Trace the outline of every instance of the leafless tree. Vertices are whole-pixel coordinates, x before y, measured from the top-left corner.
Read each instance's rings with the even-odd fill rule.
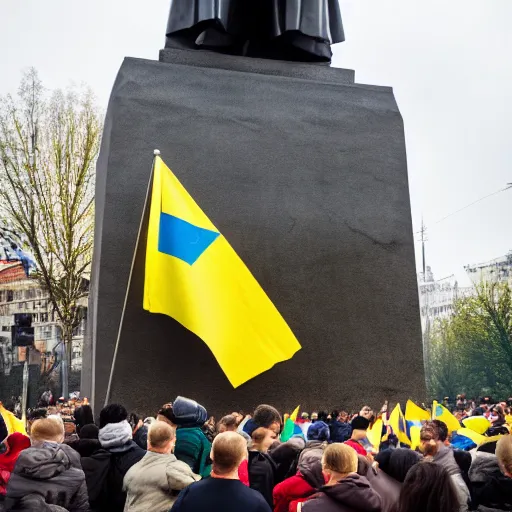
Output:
[[[82,320],[79,302],[86,295],[92,255],[93,235],[94,168],[99,148],[101,129],[100,113],[96,106],[91,92],[71,90],[65,92],[58,90],[48,94],[43,87],[35,69],[31,69],[23,75],[17,97],[7,96],[1,99],[0,108],[0,216],[10,221],[14,229],[25,238],[37,264],[35,276],[46,291],[60,329],[69,369],[71,357],[73,332]],[[67,384],[64,379],[63,392],[67,392]]]

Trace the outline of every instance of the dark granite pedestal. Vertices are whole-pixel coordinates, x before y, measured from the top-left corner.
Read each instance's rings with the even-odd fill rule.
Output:
[[[180,394],[194,398],[218,415],[237,409],[249,410],[263,401],[289,411],[299,403],[302,409],[355,408],[366,402],[377,407],[385,400],[425,399],[425,387],[403,124],[391,88],[355,84],[353,71],[320,66],[252,59],[183,50],[162,50],[160,62],[127,58],[119,71],[108,108],[97,177],[95,250],[90,301],[89,334],[84,352],[83,393],[92,396],[97,413],[103,405],[129,271],[155,148],[248,266],[292,328],[303,347],[295,357],[234,390],[204,343],[170,318],[145,312],[142,308],[145,238],[139,246],[113,381],[111,401],[124,403],[128,409],[154,414],[158,406]]]

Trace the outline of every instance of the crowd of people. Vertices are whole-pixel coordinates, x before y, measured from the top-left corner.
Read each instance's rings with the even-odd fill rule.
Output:
[[[366,405],[356,415],[342,411],[302,413],[292,420],[269,405],[259,405],[249,416],[236,411],[215,421],[199,403],[178,396],[173,402],[163,405],[153,417],[143,418],[130,413],[120,404],[110,404],[102,409],[96,422],[88,402],[76,400],[35,409],[28,414],[27,435],[17,432],[8,435],[0,421],[0,435],[5,437],[0,446],[0,511],[138,512],[147,511],[201,512],[270,512],[442,512],[512,510],[512,436],[508,433],[509,403],[491,405],[487,399],[471,404],[463,398],[451,407],[459,417],[486,416],[493,428],[503,428],[501,436],[470,451],[456,449],[450,444],[451,434],[446,424],[438,419],[422,421],[418,449],[402,445],[393,431],[385,424],[377,447],[370,442],[369,430],[377,418],[387,418],[387,403],[377,415]]]

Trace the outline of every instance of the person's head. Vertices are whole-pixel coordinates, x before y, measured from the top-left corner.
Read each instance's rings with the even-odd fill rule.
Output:
[[[302,420],[307,421],[309,420],[309,413],[305,412],[302,412],[301,417]]]
[[[368,419],[362,416],[356,416],[352,421],[351,426],[352,424],[352,439],[358,441],[363,439],[366,437],[367,433],[370,423]]]
[[[347,423],[349,420],[349,413],[346,411],[341,411],[339,415],[339,421],[344,422],[342,423]]]
[[[330,431],[328,425],[322,421],[317,421],[309,426],[307,433],[307,437],[308,441],[315,441],[328,442],[330,438]]]
[[[231,414],[232,415],[227,415],[222,418],[221,419],[218,423],[217,428],[217,432],[222,433],[228,431],[236,431],[238,427],[238,424],[237,417]]]
[[[311,421],[314,422],[318,420],[318,412],[312,412],[311,417]]]
[[[512,435],[509,434],[504,436],[498,440],[495,453],[497,457],[500,468],[504,475],[512,479]]]
[[[430,462],[422,462],[415,465],[409,472],[402,487],[397,508],[399,512],[457,512],[460,507],[459,500],[449,474],[443,466]]]
[[[28,422],[27,428],[28,426],[27,431],[30,435],[30,430],[32,425],[36,420],[41,419],[47,418],[48,414],[48,410],[44,408],[38,408],[31,411],[27,414],[27,424]]]
[[[445,443],[447,442],[449,433],[447,425],[443,422],[439,420],[436,419],[431,421],[437,426],[438,435],[438,439],[441,443]]]
[[[257,426],[273,430],[277,434],[279,434],[281,427],[281,416],[279,412],[273,407],[269,405],[265,404],[261,404],[254,410],[253,420]]]
[[[74,410],[75,425],[77,426],[78,432],[83,426],[94,423],[94,418],[91,406],[89,405],[84,405]]]
[[[253,431],[251,435],[252,443],[252,449],[259,452],[266,453],[277,438],[277,435],[274,430],[268,428],[260,427]]]
[[[148,432],[147,445],[148,451],[164,454],[172,453],[175,443],[175,429],[165,422],[161,421],[156,421],[150,425]]]
[[[494,407],[494,411],[498,416],[501,419],[503,419],[505,416],[504,408],[500,405],[496,405],[498,406]]]
[[[218,435],[213,442],[210,456],[212,460],[212,475],[225,477],[230,476],[233,478],[238,478],[238,468],[241,462],[247,458],[247,444],[244,437],[235,432],[225,432]]]
[[[174,427],[177,425],[175,416],[174,416],[172,403],[167,403],[162,406],[158,412],[156,417],[157,421],[163,421],[169,424],[169,426]]]
[[[375,459],[378,463],[381,470],[399,482],[403,483],[410,469],[421,460],[421,455],[413,450],[399,448],[392,450],[386,450],[382,451],[376,455]]]
[[[50,416],[50,417],[34,421],[31,427],[30,437],[33,444],[36,444],[45,442],[62,443],[64,440],[65,434],[63,421],[58,416]]]
[[[98,439],[99,432],[99,428],[94,424],[88,424],[86,425],[82,426],[78,434],[80,439]]]
[[[359,413],[359,416],[361,416],[369,420],[370,420],[373,415],[373,411],[370,406],[366,406],[368,405],[364,406],[363,407]]]
[[[419,447],[421,452],[428,456],[434,456],[439,450],[442,444],[442,441],[440,441],[440,433],[439,424],[443,422],[435,420],[425,422],[420,431],[420,443]]]
[[[234,416],[237,422],[237,426],[238,425],[243,421],[244,417],[244,416],[241,412],[235,411],[230,414],[233,416]]]
[[[325,423],[329,422],[328,421],[328,413],[325,411],[319,411],[318,414],[317,420],[314,421],[321,421]]]
[[[108,424],[117,423],[127,420],[128,416],[128,412],[122,405],[116,404],[109,404],[102,409],[100,413],[99,424],[100,429],[104,427]]]
[[[357,472],[358,465],[357,452],[351,447],[341,443],[334,443],[327,446],[322,457],[322,470],[329,484],[335,483],[349,475],[349,474]]]

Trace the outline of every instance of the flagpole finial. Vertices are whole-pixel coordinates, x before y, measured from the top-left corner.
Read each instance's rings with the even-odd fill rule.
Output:
[[[155,149],[154,150],[154,155],[157,156],[161,154],[160,151],[161,150]]]

